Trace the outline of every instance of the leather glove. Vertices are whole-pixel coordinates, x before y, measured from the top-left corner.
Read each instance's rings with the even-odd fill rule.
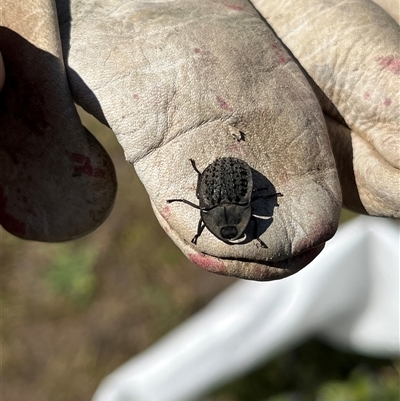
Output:
[[[25,224],[25,233],[17,232],[2,222],[6,229],[22,237],[50,241],[70,238],[90,231],[108,215],[115,193],[115,177],[112,166],[101,146],[80,125],[72,106],[72,100],[112,128],[124,150],[128,162],[133,164],[148,193],[155,213],[166,232],[193,262],[212,272],[257,280],[269,280],[285,277],[304,267],[321,251],[325,243],[336,231],[341,204],[341,183],[346,205],[359,211],[388,216],[398,216],[399,210],[395,184],[398,170],[395,164],[398,137],[391,127],[398,121],[398,96],[393,89],[398,55],[393,45],[399,29],[389,15],[371,3],[354,3],[361,11],[344,10],[340,26],[333,33],[321,35],[327,24],[326,2],[297,1],[292,14],[277,2],[253,2],[268,24],[247,0],[234,0],[227,2],[185,0],[156,2],[78,1],[57,1],[57,10],[49,0],[37,0],[28,6],[6,0],[0,37],[7,75],[3,97],[6,101],[0,112],[1,141],[13,179],[7,178],[4,191],[6,223],[15,219]],[[219,157],[234,157],[245,161],[252,170],[254,188],[269,194],[279,192],[284,196],[253,200],[252,208],[258,222],[255,234],[253,218],[248,226],[244,243],[234,245],[221,241],[206,228],[195,245],[190,241],[198,230],[199,210],[181,202],[168,203],[168,199],[181,198],[198,205],[196,190],[198,175],[188,159],[193,159],[200,173]],[[372,37],[383,29],[391,32],[374,46],[367,39],[359,45],[360,28],[354,23],[355,15],[362,15]],[[19,178],[26,171],[35,172],[35,186],[25,180],[25,199],[34,200],[35,221],[18,196]],[[366,63],[362,45],[377,52],[373,63]],[[366,64],[375,66],[375,74],[353,74]],[[29,165],[15,164],[14,154],[19,152]],[[298,60],[294,59],[269,27],[268,22]],[[381,77],[386,91],[376,92],[377,77]],[[27,158],[18,146],[26,142],[31,152]],[[353,87],[361,86],[360,75],[366,89],[359,97]],[[324,87],[307,63],[319,70]],[[362,47],[351,57],[346,57],[355,44]],[[15,78],[26,83],[20,88],[12,84]],[[25,108],[21,99],[34,98]],[[70,217],[54,219],[50,217],[66,213]],[[324,45],[333,35],[336,40],[328,46]],[[42,196],[42,186],[48,188],[47,196]],[[24,140],[14,139],[16,131]],[[267,246],[261,248],[257,237]],[[298,31],[305,30],[300,41]],[[319,54],[326,47],[327,56]],[[53,161],[43,164],[43,157]],[[292,46],[289,37],[297,39]],[[41,177],[44,166],[47,174]],[[57,180],[52,174],[57,169]],[[381,196],[382,185],[386,192]]]

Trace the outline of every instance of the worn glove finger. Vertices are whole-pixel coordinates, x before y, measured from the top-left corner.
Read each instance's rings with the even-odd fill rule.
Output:
[[[251,5],[243,0],[224,2],[186,0],[157,2],[128,1],[121,4],[112,0],[95,3],[88,1],[71,1],[71,10],[58,3],[61,30],[70,81],[76,101],[98,118],[108,122],[123,147],[127,160],[134,165],[149,194],[155,213],[164,229],[191,260],[204,268],[217,273],[259,280],[277,279],[294,273],[313,259],[336,230],[341,204],[341,195],[323,116],[318,103],[304,76]],[[196,188],[198,175],[188,159],[193,159],[200,173],[219,157],[234,157],[245,161],[253,170],[254,188],[264,189],[264,194],[283,193],[282,197],[261,198],[251,203],[259,226],[255,233],[254,221],[249,222],[244,243],[236,244],[221,241],[206,228],[194,245],[191,241],[198,229],[199,210],[181,202],[167,203],[172,198],[183,198],[197,205]],[[268,247],[263,249],[258,238]]]
[[[2,59],[1,51],[0,54],[0,92],[2,89],[4,84],[5,78],[5,74],[3,58]]]
[[[106,218],[112,207],[116,191],[116,178],[112,162],[103,148],[81,124],[70,93],[62,60],[55,6],[51,0],[37,0],[29,2],[2,0],[0,19],[0,47],[4,60],[6,75],[4,87],[0,95],[0,223],[6,230],[21,238],[44,241],[59,241],[74,238],[92,231]]]
[[[400,217],[399,185],[388,188],[388,181],[396,182],[400,165],[400,147],[399,124],[400,119],[399,94],[400,57],[398,45],[399,41],[399,27],[389,15],[373,2],[362,0],[348,2],[338,1],[304,0],[300,1],[254,0],[254,4],[311,77],[333,103],[352,132],[352,143],[369,145],[375,152],[369,154],[372,158],[353,156],[356,187],[364,209],[370,214],[383,216]],[[337,154],[336,159],[349,156],[349,148],[344,155]],[[344,143],[336,149],[343,149],[349,141],[347,137]],[[343,187],[343,193],[350,191],[355,187]],[[344,198],[356,197],[355,193]],[[390,180],[385,176],[391,174]]]
[[[393,168],[389,163],[382,161],[381,157],[369,143],[346,127],[330,117],[326,116],[326,121],[336,162],[338,173],[342,188],[347,188],[343,193],[343,204],[347,207],[359,213],[366,213],[363,203],[365,203],[375,210],[396,210],[400,196],[400,170]],[[376,186],[380,188],[379,194],[376,190]]]
[[[400,22],[400,6],[398,1],[396,0],[373,0],[374,3],[378,5],[390,15],[397,23],[398,25]]]

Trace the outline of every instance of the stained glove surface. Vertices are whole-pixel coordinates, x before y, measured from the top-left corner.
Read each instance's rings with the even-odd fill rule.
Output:
[[[37,0],[28,3],[8,0],[2,0],[0,11],[0,48],[6,72],[3,89],[0,93],[0,224],[11,233],[25,239],[45,241],[60,241],[77,237],[88,233],[100,225],[108,215],[113,205],[116,191],[116,179],[113,164],[107,153],[97,141],[81,124],[69,88],[63,63],[55,4],[48,0]]]

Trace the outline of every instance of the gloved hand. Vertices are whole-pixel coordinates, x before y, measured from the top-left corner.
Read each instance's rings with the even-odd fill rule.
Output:
[[[395,148],[399,140],[392,127],[398,120],[398,96],[395,90],[398,74],[398,27],[388,14],[369,2],[352,3],[326,9],[324,0],[315,2],[297,1],[293,7],[259,1],[254,3],[318,85],[313,85],[328,117],[324,118],[317,100],[304,75],[265,22],[247,0],[233,0],[226,2],[185,0],[157,2],[120,2],[111,0],[94,3],[90,0],[66,2],[59,0],[57,6],[62,45],[70,87],[75,101],[113,129],[124,150],[128,162],[132,163],[147,189],[156,215],[164,229],[191,260],[204,268],[217,273],[260,280],[281,278],[298,271],[313,259],[336,230],[341,203],[341,193],[330,142],[325,125],[327,119],[346,206],[373,214],[398,217],[399,211],[396,183],[399,174]],[[197,175],[188,159],[193,159],[201,172],[217,158],[231,156],[244,160],[253,170],[254,188],[266,188],[265,194],[280,192],[284,196],[256,200],[252,204],[258,223],[258,230],[254,236],[254,222],[249,223],[244,244],[225,244],[205,229],[195,245],[190,242],[197,230],[200,211],[183,203],[167,203],[167,199],[182,198],[197,204],[196,191]],[[54,65],[44,76],[51,81],[64,82],[63,90],[52,91],[52,99],[68,98],[68,94],[60,66],[60,50],[55,21],[56,14],[48,0],[36,0],[33,14],[24,5],[6,0],[6,9],[11,10],[2,24],[24,36],[25,52],[43,60],[43,66]],[[65,110],[54,99],[48,104],[35,106],[36,122],[51,110],[53,116],[63,115],[65,128]],[[22,41],[12,33],[0,31],[0,48],[10,63],[9,48]],[[112,171],[108,163],[100,185],[108,195],[115,192]],[[57,223],[52,233],[38,239],[55,240],[63,236],[66,228]],[[327,26],[337,26],[336,15],[329,17],[327,10],[345,8],[337,29],[330,33]],[[102,196],[97,203],[108,211],[112,201],[112,196]],[[26,81],[39,82],[44,73],[37,67]],[[32,88],[46,98],[51,88],[39,85]],[[78,146],[79,138],[68,133],[68,145]],[[39,19],[48,28],[38,32],[33,28]],[[366,33],[378,42],[356,40]],[[352,147],[357,148],[354,181]],[[42,221],[47,222],[47,208],[41,208]],[[22,99],[34,92],[25,90],[16,97]],[[29,15],[31,25],[19,17],[23,14]],[[259,237],[268,247],[261,247],[254,237]],[[344,120],[353,132],[350,139]],[[73,168],[65,161],[64,170]],[[88,187],[85,195],[96,189]],[[57,142],[57,149],[66,145]],[[69,163],[77,161],[69,156]]]
[[[272,27],[309,75],[324,112],[341,183],[344,205],[358,212],[381,216],[400,217],[400,182],[399,89],[400,61],[399,48],[399,26],[389,15],[399,22],[399,1],[381,0],[371,1],[359,0],[350,2],[313,0],[289,1],[252,0],[254,5]]]
[[[111,159],[94,137],[82,126],[69,89],[61,52],[59,33],[54,4],[50,1],[29,2],[2,0],[0,8],[0,48],[4,61],[0,67],[4,85],[0,94],[0,224],[13,234],[25,239],[44,241],[60,241],[74,238],[90,232],[104,221],[112,207],[116,191],[116,177]]]

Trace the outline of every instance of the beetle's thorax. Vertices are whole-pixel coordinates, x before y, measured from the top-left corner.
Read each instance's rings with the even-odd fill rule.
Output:
[[[243,237],[246,228],[251,218],[251,207],[250,203],[242,205],[228,203],[224,203],[209,210],[201,210],[201,216],[205,224],[211,233],[224,242],[234,241]]]

